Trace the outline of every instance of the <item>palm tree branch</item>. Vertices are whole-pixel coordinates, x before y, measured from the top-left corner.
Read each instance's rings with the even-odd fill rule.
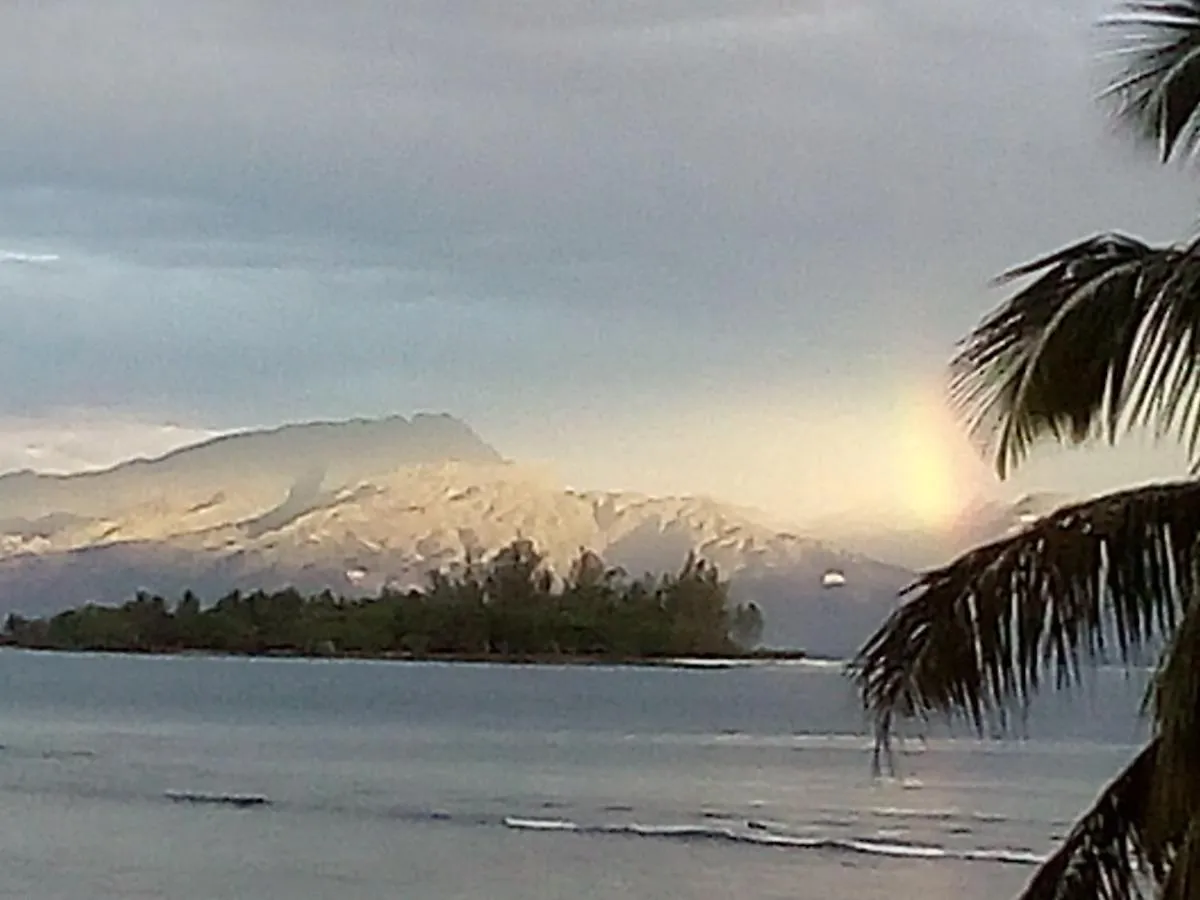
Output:
[[[1149,801],[1156,779],[1157,742],[1150,742],[1119,775],[1106,785],[1092,805],[1080,818],[1059,847],[1038,869],[1018,896],[1018,900],[1127,900],[1144,897],[1147,882],[1161,884],[1167,878],[1169,849],[1151,844],[1148,839],[1146,826],[1151,814]]]
[[[1028,358],[1035,360],[1043,358],[1053,339],[1059,336],[1061,327],[1082,304],[1094,298],[1096,294],[1117,279],[1137,272],[1140,267],[1140,261],[1130,261],[1104,270],[1074,290],[1056,311],[1029,351]],[[1013,395],[1012,406],[1021,409],[1027,405],[1030,391],[1036,380],[1037,367],[1032,365],[1024,367]],[[1008,445],[1018,438],[1013,433],[1018,417],[1010,417],[1005,421],[1001,439],[1002,444]],[[1109,407],[1110,435],[1115,421],[1115,411]],[[1109,390],[1110,397],[1119,397],[1121,392],[1119,388]],[[1123,373],[1115,368],[1111,377],[1120,377]]]
[[[1195,466],[1200,435],[1196,404],[1200,396],[1197,365],[1200,361],[1200,300],[1200,243],[1199,239],[1163,258],[1156,298],[1145,319],[1142,338],[1129,369],[1134,378],[1121,400],[1129,427],[1150,427],[1160,439],[1174,432],[1184,441]]]
[[[1190,818],[1174,853],[1159,896],[1161,900],[1193,900],[1200,895],[1200,816]]]
[[[1126,662],[1137,661],[1151,642],[1173,630],[1192,595],[1200,552],[1200,481],[1185,481],[1124,491],[1060,509],[1017,534],[969,552],[945,567],[926,573],[904,591],[905,601],[863,646],[850,668],[864,707],[873,718],[881,741],[899,719],[926,720],[933,716],[963,717],[981,734],[990,720],[1002,726],[1007,709],[1026,706],[1051,673],[1060,687],[1078,682],[1083,661],[1117,657]]]
[[[1095,437],[1098,428],[1111,443],[1122,431],[1152,423],[1160,437],[1177,432],[1193,451],[1197,445],[1197,395],[1200,379],[1200,241],[1184,246],[1153,247],[1124,235],[1098,235],[1008,272],[997,279],[1001,284],[1035,276],[990,315],[961,344],[951,365],[950,402],[967,421],[974,438],[994,454],[1001,477],[1017,465],[1037,440],[1047,437],[1061,442],[1081,443]]]
[[[1112,36],[1120,67],[1104,95],[1118,100],[1117,117],[1138,135],[1156,145],[1164,162],[1174,157],[1193,153],[1200,145],[1196,114],[1200,104],[1200,0],[1132,0],[1123,5],[1121,12],[1106,19],[1103,24],[1107,33]]]
[[[1157,837],[1182,833],[1193,827],[1200,828],[1200,823],[1190,824],[1200,806],[1200,775],[1196,763],[1200,756],[1200,665],[1200,603],[1191,603],[1188,607],[1161,661],[1150,688],[1148,703],[1154,722],[1158,746],[1157,767],[1159,772],[1152,798],[1156,814],[1155,828]],[[1184,855],[1200,867],[1200,842]],[[1200,889],[1200,873],[1195,886]],[[1193,839],[1200,841],[1200,832]]]

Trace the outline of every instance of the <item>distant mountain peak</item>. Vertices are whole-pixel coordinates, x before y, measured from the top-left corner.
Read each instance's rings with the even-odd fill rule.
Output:
[[[322,455],[352,456],[364,453],[377,454],[395,454],[399,463],[429,463],[454,461],[492,463],[503,461],[503,457],[462,420],[445,413],[417,413],[409,419],[397,414],[388,417],[290,423],[267,429],[232,432],[177,449],[151,462],[242,446],[251,447],[256,452],[277,448],[286,457]]]
[[[68,476],[14,476],[0,480],[0,597],[10,609],[33,611],[90,601],[117,602],[141,588],[174,595],[189,587],[210,598],[227,590],[295,586],[312,592],[327,588],[352,595],[423,583],[430,571],[460,566],[465,559],[495,552],[516,538],[530,538],[561,575],[584,548],[636,574],[676,570],[691,552],[720,567],[749,598],[765,604],[769,633],[794,646],[797,641],[828,652],[845,652],[887,610],[910,573],[830,544],[781,532],[743,510],[703,497],[657,497],[609,491],[571,490],[546,472],[507,461],[462,421],[448,415],[426,413],[405,417],[293,424],[217,437],[152,459],[124,463],[108,470]],[[845,575],[836,597],[821,586],[831,569]]]
[[[0,486],[17,483],[56,482],[78,483],[119,473],[125,475],[153,468],[191,469],[249,466],[306,475],[329,468],[345,469],[363,463],[369,472],[405,465],[446,462],[499,463],[505,459],[466,423],[447,413],[417,413],[410,419],[398,414],[387,417],[289,423],[269,428],[232,431],[172,450],[162,455],[125,460],[110,467],[69,474],[45,474],[28,469],[0,474]]]

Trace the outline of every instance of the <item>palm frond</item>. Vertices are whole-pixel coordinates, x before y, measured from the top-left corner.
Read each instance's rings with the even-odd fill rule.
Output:
[[[1200,603],[1191,603],[1188,608],[1165,653],[1151,686],[1150,705],[1159,747],[1157,761],[1159,776],[1152,799],[1155,811],[1154,836],[1161,839],[1193,830],[1197,832],[1186,840],[1179,862],[1183,870],[1196,867],[1196,896],[1200,896],[1200,821],[1192,822],[1200,810],[1200,771],[1196,768],[1200,755]]]
[[[1062,687],[1078,682],[1083,660],[1115,656],[1127,661],[1136,660],[1152,639],[1172,632],[1195,587],[1200,535],[1200,481],[1185,481],[1124,491],[1060,509],[1019,533],[970,552],[945,567],[927,573],[907,589],[905,601],[866,643],[850,666],[864,707],[873,718],[879,740],[885,740],[897,719],[927,719],[934,715],[965,717],[981,734],[990,720],[1003,726],[1006,709],[1028,703],[1050,671]]]
[[[1189,823],[1171,862],[1170,868],[1159,896],[1163,900],[1194,900],[1200,896],[1200,817],[1193,817]]]
[[[1130,236],[1114,234],[1095,236],[1001,275],[1000,284],[1036,276],[991,314],[961,343],[951,366],[951,403],[967,420],[974,438],[995,455],[997,470],[1003,478],[1040,438],[1068,443],[1081,443],[1101,434],[1111,442],[1125,429],[1152,425],[1161,437],[1172,433],[1184,439],[1195,456],[1200,432],[1196,399],[1200,394],[1200,240],[1183,246],[1152,247]]]
[[[1116,100],[1118,119],[1131,128],[1136,135],[1155,144],[1164,163],[1174,157],[1192,155],[1200,148],[1200,129],[1196,114],[1200,107],[1200,0],[1130,0],[1120,12],[1104,21],[1104,26],[1113,40],[1112,55],[1119,65],[1104,96]]]
[[[1150,814],[1149,801],[1156,778],[1156,744],[1152,742],[1114,779],[1104,788],[1095,802],[1082,816],[1054,854],[1040,866],[1019,896],[1017,900],[1129,900],[1145,896],[1143,889],[1153,883],[1162,884],[1166,877],[1168,862],[1163,850],[1147,842],[1145,827]]]

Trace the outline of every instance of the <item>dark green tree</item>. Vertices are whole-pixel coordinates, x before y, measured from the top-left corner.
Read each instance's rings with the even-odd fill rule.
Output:
[[[518,539],[497,553],[489,566],[484,582],[488,606],[493,612],[491,633],[497,650],[504,654],[523,654],[536,653],[550,645],[552,638],[547,616],[553,581],[552,575],[544,565],[544,559],[530,540]]]
[[[760,608],[754,603],[740,604],[734,610],[730,627],[730,636],[734,643],[744,649],[753,649],[761,642],[764,629],[764,621]]]
[[[518,539],[485,563],[469,559],[464,567],[431,573],[427,589],[403,593],[385,588],[377,597],[346,599],[326,591],[309,598],[294,590],[231,592],[207,608],[189,591],[171,608],[163,598],[142,593],[121,607],[85,606],[44,620],[8,619],[3,639],[20,646],[83,650],[158,651],[192,649],[251,654],[472,656],[652,658],[670,655],[734,652],[739,641],[761,630],[761,618],[753,607],[729,608],[728,587],[715,568],[692,556],[677,575],[629,581],[623,571],[609,567],[595,554],[583,551],[559,586],[533,543]]]

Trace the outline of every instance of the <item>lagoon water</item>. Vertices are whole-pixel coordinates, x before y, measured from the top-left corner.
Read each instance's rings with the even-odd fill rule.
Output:
[[[778,664],[726,669],[555,667],[56,655],[0,650],[0,898],[226,898],[474,900],[653,898],[691,899],[1011,897],[1105,779],[1135,752],[1140,683],[1116,671],[1101,671],[1085,693],[1034,708],[1027,741],[979,742],[964,735],[908,744],[895,780],[872,780],[869,749],[849,686],[837,667]],[[264,796],[270,804],[242,808],[181,802],[176,793]]]

